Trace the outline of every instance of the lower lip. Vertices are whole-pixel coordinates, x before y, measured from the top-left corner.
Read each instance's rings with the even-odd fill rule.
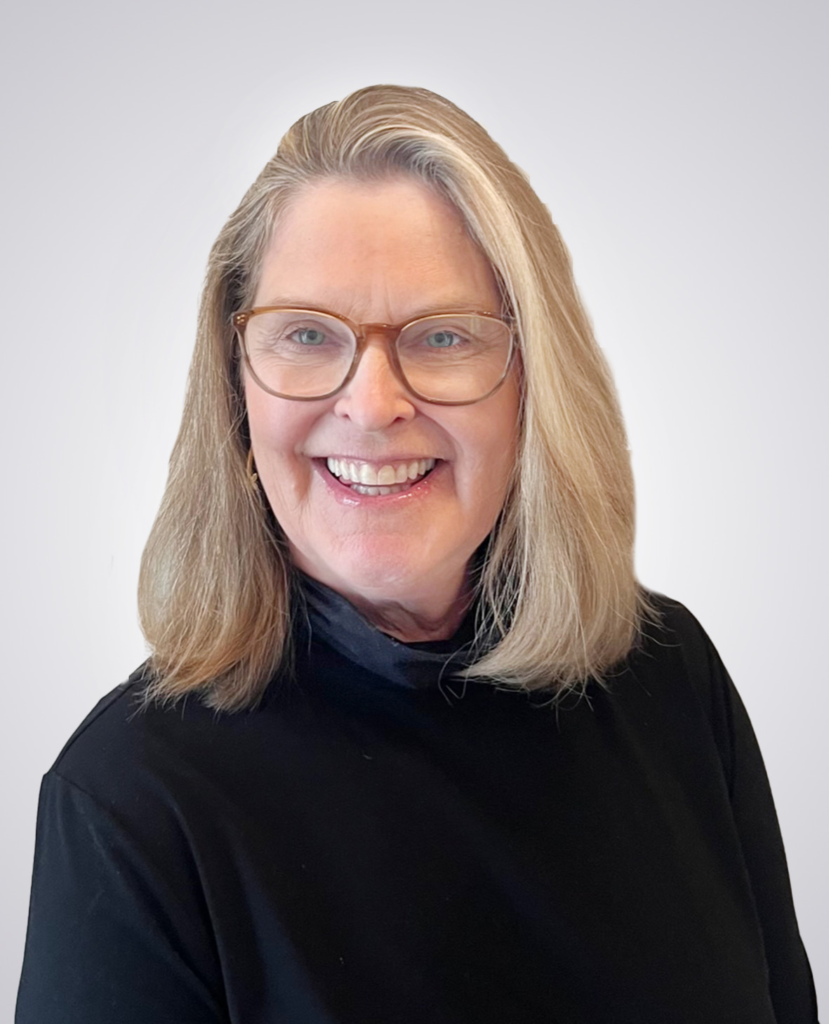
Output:
[[[324,460],[314,460],[314,468],[334,498],[341,504],[352,507],[392,507],[405,505],[412,501],[421,500],[429,495],[442,476],[446,463],[439,460],[433,469],[424,477],[405,490],[387,495],[367,495],[359,493],[343,483],[328,470]]]

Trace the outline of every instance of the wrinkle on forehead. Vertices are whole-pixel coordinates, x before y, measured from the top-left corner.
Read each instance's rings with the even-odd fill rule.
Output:
[[[265,251],[255,305],[296,305],[327,309],[360,321],[398,323],[435,310],[462,309],[498,312],[501,296],[489,262],[469,234],[460,215],[449,202],[415,179],[406,177],[368,183],[339,180],[321,182],[303,191],[286,212]]]

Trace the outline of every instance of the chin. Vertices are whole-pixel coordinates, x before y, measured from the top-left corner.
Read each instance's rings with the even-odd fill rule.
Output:
[[[429,571],[428,566],[411,564],[397,554],[384,559],[376,558],[369,560],[348,560],[337,566],[332,568],[345,589],[375,600],[405,601],[419,593],[424,585],[424,574],[428,579]]]
[[[456,576],[458,590],[462,586],[464,566],[459,563],[453,571],[450,567],[453,560],[447,557],[424,557],[423,542],[385,538],[363,538],[358,545],[349,544],[339,547],[333,557],[323,560],[318,558],[311,561],[295,556],[295,561],[303,571],[347,597],[351,595],[378,602],[391,601],[405,604],[412,601],[419,602],[432,590],[442,589],[452,576]]]

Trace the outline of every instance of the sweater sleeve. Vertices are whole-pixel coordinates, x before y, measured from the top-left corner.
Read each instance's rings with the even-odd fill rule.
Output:
[[[763,934],[769,973],[769,986],[778,1024],[801,1024],[818,1022],[816,996],[809,962],[798,929],[783,842],[763,760],[751,723],[738,693],[725,669],[721,667],[723,693],[729,716],[733,748],[732,805]]]
[[[696,619],[683,606],[676,606],[680,621],[677,631],[683,636],[683,651],[690,676],[707,707],[709,719],[722,763],[736,826],[763,936],[769,979],[769,989],[778,1024],[818,1024],[816,995],[808,958],[799,933],[783,842],[768,778],[759,746],[747,712],[737,690],[716,649]]]
[[[222,996],[209,981],[220,976],[204,906],[198,906],[197,887],[185,885],[175,864],[171,866],[169,845],[157,829],[148,828],[143,835],[54,770],[44,777],[39,803],[34,872],[24,962],[17,1003],[16,1024],[182,1024],[219,1024],[228,1020]]]

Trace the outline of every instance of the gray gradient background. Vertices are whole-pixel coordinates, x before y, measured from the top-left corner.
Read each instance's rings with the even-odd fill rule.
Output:
[[[639,497],[638,567],[643,582],[688,604],[713,637],[749,708],[766,759],[785,838],[800,924],[824,1004],[829,996],[829,894],[825,814],[829,755],[826,647],[827,221],[827,6],[816,3],[609,2],[485,5],[429,0],[410,5],[235,3],[17,4],[1,32],[3,204],[3,601],[4,717],[0,1019],[10,1019],[22,954],[39,779],[87,710],[144,658],[134,595],[140,553],[160,499],[181,407],[203,269],[209,244],[288,126],[301,113],[362,85],[386,81],[427,86],[448,96],[480,120],[529,176],[563,231],[588,310],[615,372],[630,433]]]

